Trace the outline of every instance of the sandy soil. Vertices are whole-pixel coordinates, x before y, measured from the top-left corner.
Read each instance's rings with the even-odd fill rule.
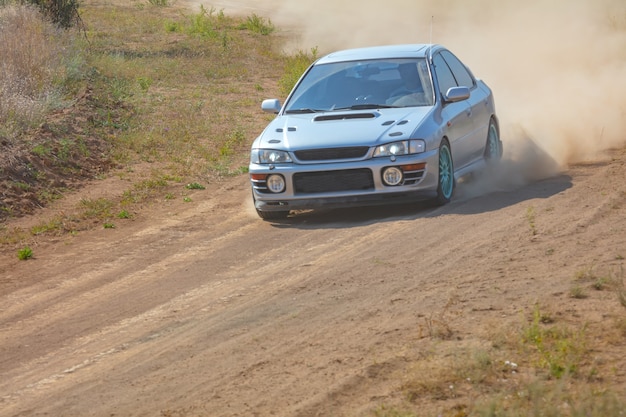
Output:
[[[494,335],[516,327],[538,304],[561,323],[585,324],[596,333],[611,332],[625,313],[614,292],[592,290],[592,282],[578,280],[581,270],[622,279],[626,246],[626,149],[612,150],[593,163],[575,165],[552,177],[498,192],[497,184],[479,179],[460,185],[454,202],[438,209],[418,205],[300,213],[280,223],[263,222],[253,213],[247,176],[238,176],[190,193],[191,203],[174,200],[147,208],[131,220],[119,220],[115,229],[100,229],[38,244],[34,259],[19,262],[13,250],[0,253],[0,416],[363,416],[382,403],[392,403],[400,397],[403,377],[413,362],[434,352],[461,352],[493,342]],[[626,392],[625,340],[623,335],[593,348],[595,357],[610,373],[616,392]],[[103,196],[123,189],[115,177],[92,183],[84,189]],[[451,404],[425,403],[424,410],[435,413]],[[572,287],[584,286],[586,298],[571,298]],[[63,209],[55,205],[19,223]],[[58,204],[69,204],[78,194]]]
[[[626,249],[626,151],[612,151],[603,162],[576,166],[558,176],[510,191],[466,198],[461,184],[456,200],[443,208],[409,206],[303,213],[280,223],[263,222],[252,213],[245,175],[196,191],[190,204],[172,202],[155,208],[115,229],[97,230],[36,247],[36,259],[20,263],[13,252],[0,257],[0,415],[224,415],[355,415],[385,401],[397,389],[403,365],[420,353],[449,346],[478,346],[495,330],[517,322],[537,302],[566,319],[582,316],[590,326],[602,326],[625,312],[612,292],[592,291],[586,299],[572,299],[569,294],[577,272],[593,267],[604,270],[622,265]],[[621,367],[615,376],[616,387],[625,387],[626,373],[620,352],[621,346],[608,347],[601,354]],[[451,337],[431,337],[438,322]]]

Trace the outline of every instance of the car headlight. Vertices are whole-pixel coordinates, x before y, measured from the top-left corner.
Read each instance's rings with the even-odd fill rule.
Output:
[[[425,151],[425,143],[423,140],[419,140],[407,140],[394,142],[386,144],[376,147],[374,152],[373,157],[378,157],[397,156],[421,153]]]
[[[288,153],[284,151],[267,149],[253,149],[251,152],[251,162],[257,164],[268,164],[291,163],[292,160]]]

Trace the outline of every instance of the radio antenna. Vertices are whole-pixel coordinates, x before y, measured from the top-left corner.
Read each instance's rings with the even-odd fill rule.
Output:
[[[433,32],[434,18],[434,14],[432,17],[431,15],[430,32],[430,36],[429,43],[432,44]]]

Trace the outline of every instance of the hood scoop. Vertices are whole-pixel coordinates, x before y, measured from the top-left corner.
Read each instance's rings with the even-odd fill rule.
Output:
[[[339,114],[335,114],[321,115],[314,118],[313,120],[317,122],[324,121],[340,120],[359,119],[371,119],[376,117],[376,113],[371,113],[355,113]]]

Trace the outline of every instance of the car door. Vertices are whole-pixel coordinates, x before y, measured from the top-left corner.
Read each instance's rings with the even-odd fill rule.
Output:
[[[470,97],[466,102],[470,108],[470,116],[472,127],[471,133],[465,140],[464,148],[468,155],[468,163],[475,162],[483,157],[486,142],[488,126],[490,115],[486,106],[487,100],[486,94],[482,90],[477,87],[475,79],[460,60],[449,51],[441,51],[441,55],[450,69],[458,86],[465,86],[470,88]]]
[[[462,168],[470,163],[472,153],[470,137],[474,128],[471,117],[471,108],[467,100],[463,100],[458,102],[442,102],[442,122],[446,127],[446,134],[450,143],[455,170]],[[449,88],[458,86],[457,82],[450,68],[439,52],[433,56],[434,71],[436,75],[438,88],[441,94],[445,95]]]

